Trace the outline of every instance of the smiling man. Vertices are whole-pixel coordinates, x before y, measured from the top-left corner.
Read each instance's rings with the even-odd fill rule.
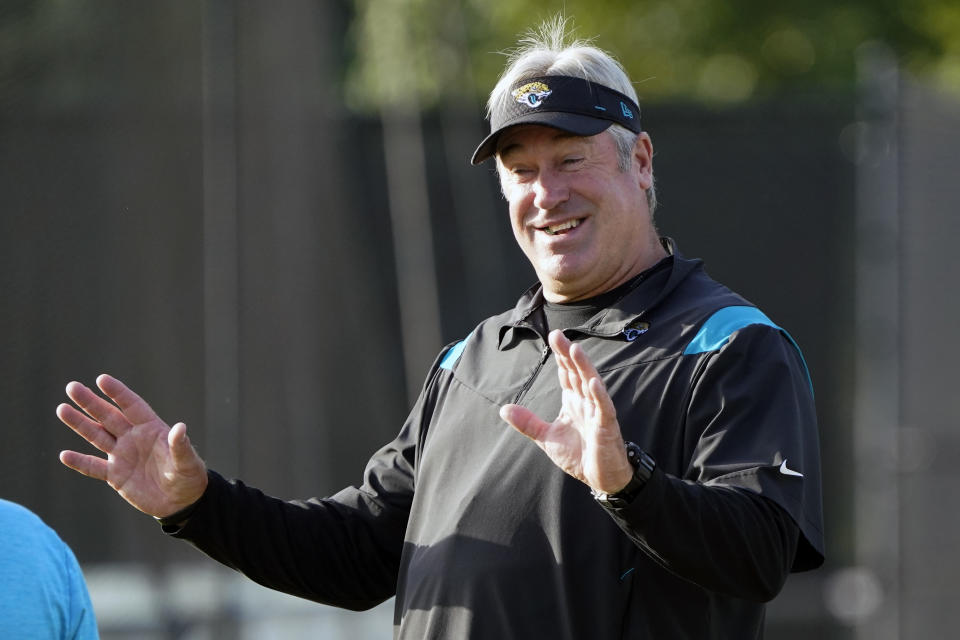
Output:
[[[628,169],[620,170],[617,146],[612,135],[575,136],[549,126],[525,124],[512,126],[499,136],[498,165],[503,192],[509,203],[510,216],[516,239],[535,269],[547,300],[554,302],[570,302],[600,294],[621,284],[667,255],[655,231],[644,193],[652,186],[652,147],[647,133],[637,135]]]
[[[364,610],[396,594],[395,638],[535,638],[742,639],[763,637],[764,603],[777,595],[790,572],[815,568],[823,562],[819,453],[812,388],[801,354],[792,339],[756,307],[706,275],[700,262],[682,257],[675,243],[656,233],[652,141],[642,129],[633,86],[619,65],[603,51],[581,44],[566,45],[561,22],[524,41],[489,98],[491,133],[476,150],[473,163],[495,160],[514,235],[539,277],[512,309],[482,322],[463,340],[444,349],[429,372],[422,392],[399,436],[371,457],[362,484],[327,498],[286,502],[209,471],[190,444],[183,423],[168,427],[139,396],[111,376],[101,376],[96,383],[112,403],[77,382],[66,387],[73,404],[58,407],[59,418],[107,455],[107,459],[68,451],[60,459],[79,472],[107,481],[132,505],[158,518],[166,531],[267,586],[328,604]]]

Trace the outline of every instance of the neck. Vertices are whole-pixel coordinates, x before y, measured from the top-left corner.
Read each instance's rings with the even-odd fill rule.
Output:
[[[642,253],[640,258],[627,269],[604,282],[598,284],[580,285],[558,281],[545,281],[541,279],[544,297],[548,302],[561,304],[575,302],[598,296],[617,288],[655,265],[670,254],[659,238],[655,237],[654,244],[649,250]]]

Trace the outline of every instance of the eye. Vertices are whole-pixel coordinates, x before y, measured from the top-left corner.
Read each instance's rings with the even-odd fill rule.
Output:
[[[571,156],[573,157],[564,158],[561,164],[565,167],[575,167],[582,163],[584,158],[580,156]]]

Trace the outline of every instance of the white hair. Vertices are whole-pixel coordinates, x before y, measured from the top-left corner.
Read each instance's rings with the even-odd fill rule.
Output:
[[[550,75],[559,75],[576,77],[609,87],[631,98],[635,103],[639,103],[636,92],[621,64],[609,54],[583,40],[570,40],[567,27],[567,19],[558,15],[530,31],[520,40],[518,47],[509,53],[507,66],[491,93],[487,105],[487,117],[512,100],[509,89],[524,79]],[[621,125],[614,123],[607,130],[614,138],[618,151],[618,164],[621,171],[625,171],[630,167],[633,151],[638,135]],[[652,215],[657,203],[655,188],[652,182],[646,193],[648,206]]]

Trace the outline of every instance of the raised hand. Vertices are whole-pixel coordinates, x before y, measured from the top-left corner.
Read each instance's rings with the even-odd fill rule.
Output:
[[[535,441],[551,460],[567,473],[585,483],[597,492],[613,493],[625,487],[631,479],[633,471],[627,459],[614,405],[600,377],[580,345],[571,343],[560,330],[555,330],[547,337],[557,363],[559,381],[562,392],[562,403],[559,415],[551,422],[547,422],[525,407],[509,404],[500,408],[500,416],[520,432]]]
[[[60,420],[99,450],[106,454],[106,458],[70,451],[62,451],[59,458],[63,464],[87,476],[105,481],[133,506],[149,515],[165,517],[187,507],[202,496],[207,484],[206,466],[187,438],[185,423],[177,423],[171,428],[157,416],[147,403],[120,381],[107,375],[97,377],[97,386],[113,403],[78,382],[70,382],[66,388],[67,395],[82,411],[66,403],[57,406],[57,415]]]

